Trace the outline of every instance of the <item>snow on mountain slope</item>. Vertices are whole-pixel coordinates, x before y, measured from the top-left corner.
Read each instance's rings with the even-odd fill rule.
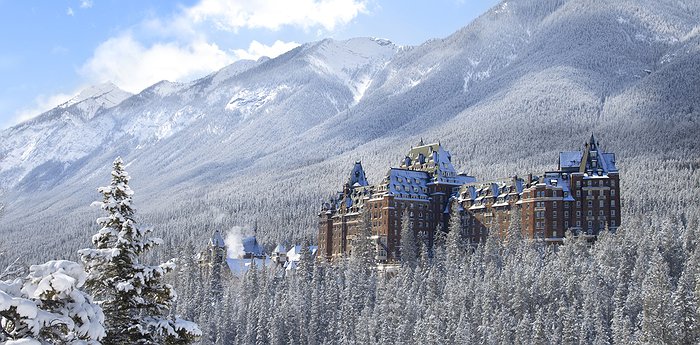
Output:
[[[110,83],[90,87],[71,100],[29,122],[4,131],[0,155],[0,180],[7,189],[19,183],[34,169],[47,162],[69,163],[80,160],[111,143],[126,140],[132,144],[128,151],[145,149],[189,127],[191,130],[224,135],[219,141],[237,141],[226,135],[236,128],[247,127],[251,129],[236,138],[254,138],[258,128],[274,125],[281,125],[278,132],[263,131],[273,136],[288,134],[313,125],[325,118],[347,108],[357,100],[358,83],[368,84],[372,74],[381,69],[396,51],[397,47],[385,40],[357,38],[346,41],[327,40],[307,44],[287,60],[262,58],[257,61],[242,60],[204,78],[188,83],[159,82],[133,97]],[[277,115],[284,112],[290,121],[280,122]],[[310,104],[307,97],[314,94],[320,96]]]
[[[23,228],[34,234],[56,215],[90,214],[86,206],[94,196],[94,187],[103,184],[114,156],[124,156],[139,195],[141,215],[183,239],[197,238],[216,207],[230,207],[229,220],[244,224],[259,220],[262,240],[314,234],[316,203],[340,185],[353,161],[361,158],[370,181],[376,181],[420,138],[442,141],[451,152],[459,169],[486,179],[551,168],[558,150],[576,148],[592,132],[620,156],[621,165],[649,154],[661,154],[677,159],[691,156],[700,144],[695,134],[700,130],[700,43],[699,34],[700,3],[689,0],[621,0],[520,0],[503,2],[448,38],[431,40],[419,46],[399,48],[386,41],[364,38],[342,41],[326,40],[305,44],[274,59],[238,63],[189,84],[160,83],[76,124],[59,109],[41,116],[48,121],[34,121],[0,132],[0,181],[7,190],[4,222],[0,222],[0,234]],[[66,224],[58,232],[76,231]]]
[[[370,84],[374,74],[385,67],[385,63],[400,49],[388,40],[375,38],[357,38],[344,41],[325,40],[308,48],[311,52],[306,58],[310,64],[321,72],[337,78],[349,85],[353,94],[353,99],[356,104],[363,96]]]
[[[127,98],[133,95],[132,94],[122,90],[110,82],[97,85],[88,88],[82,91],[76,96],[63,104],[59,105],[58,108],[65,109],[72,107],[76,108],[83,119],[87,120],[93,117],[98,111],[108,109],[117,105]]]
[[[6,130],[0,133],[0,184],[10,187],[18,183],[31,171],[50,162],[54,162],[57,166],[64,166],[83,157],[103,144],[102,135],[105,130],[111,127],[112,123],[107,119],[100,119],[92,121],[96,114],[109,110],[132,95],[120,89],[111,83],[105,83],[85,89],[76,96],[68,101],[34,119]]]

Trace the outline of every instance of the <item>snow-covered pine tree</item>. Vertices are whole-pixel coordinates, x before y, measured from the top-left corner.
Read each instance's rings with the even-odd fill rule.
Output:
[[[438,222],[434,232],[432,246],[431,251],[432,257],[437,257],[444,256],[446,237],[447,235],[443,227],[442,222]]]
[[[414,267],[415,265],[418,254],[418,248],[413,228],[413,224],[410,219],[407,210],[405,210],[401,220],[400,247],[400,258],[402,265],[409,267]]]
[[[696,249],[686,263],[683,271],[677,283],[676,291],[672,294],[675,317],[674,326],[676,330],[676,337],[675,342],[679,344],[697,344],[700,337],[697,321],[698,321],[698,308],[697,297],[694,290],[696,284],[697,266],[700,252]]]
[[[45,344],[53,343],[68,344],[99,344],[99,340],[105,335],[104,316],[100,307],[92,302],[92,298],[81,290],[87,276],[80,264],[71,261],[56,260],[40,265],[34,265],[30,267],[28,276],[24,279],[18,278],[12,281],[0,281],[0,343]]]
[[[458,203],[454,202],[451,208],[451,212],[448,227],[448,232],[446,240],[446,269],[448,270],[448,274],[457,275],[460,268],[464,262],[465,254],[466,253],[464,245],[462,221]]]
[[[669,344],[673,342],[674,334],[671,293],[668,272],[668,265],[658,251],[653,251],[648,271],[642,283],[643,299],[643,305],[641,325],[640,343],[645,344]]]
[[[85,286],[93,295],[96,301],[104,309],[106,336],[102,341],[107,344],[185,344],[193,341],[202,334],[197,325],[192,322],[170,317],[169,311],[176,297],[174,289],[169,285],[162,282],[163,275],[176,267],[172,261],[153,266],[140,263],[140,256],[154,246],[162,243],[161,239],[147,236],[151,229],[141,228],[136,224],[132,207],[132,198],[133,192],[128,185],[130,178],[124,168],[122,160],[118,157],[113,164],[111,185],[97,189],[103,196],[103,201],[92,203],[107,212],[107,216],[98,218],[97,223],[102,227],[92,239],[95,248],[88,248],[78,251],[88,273]]]

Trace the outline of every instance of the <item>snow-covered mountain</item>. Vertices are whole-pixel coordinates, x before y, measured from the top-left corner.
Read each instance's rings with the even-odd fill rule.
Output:
[[[111,160],[119,154],[128,162],[142,216],[182,238],[204,238],[203,224],[219,214],[241,226],[259,220],[263,239],[314,234],[316,203],[341,184],[353,160],[362,159],[370,180],[379,179],[419,137],[444,142],[460,168],[483,179],[553,167],[557,151],[577,148],[592,132],[619,156],[622,169],[637,156],[687,160],[700,146],[697,136],[700,101],[700,6],[696,1],[515,0],[503,2],[448,38],[431,40],[417,47],[399,47],[384,39],[361,38],[339,41],[328,39],[303,45],[274,59],[240,61],[202,79],[187,83],[160,82],[136,95],[128,95],[111,85],[99,86],[33,120],[0,132],[0,182],[6,191],[2,200],[6,203],[0,233],[25,232],[29,237],[38,236],[49,218],[75,216],[75,222],[60,226],[58,234],[74,231],[96,213],[86,207],[95,196],[94,188],[107,182]],[[23,246],[22,241],[13,239],[11,245]]]

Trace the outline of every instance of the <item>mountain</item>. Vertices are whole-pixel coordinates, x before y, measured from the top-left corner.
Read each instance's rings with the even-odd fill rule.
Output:
[[[359,38],[342,41],[328,39],[306,44],[274,59],[240,61],[206,77],[187,83],[161,82],[129,98],[111,86],[96,88],[112,92],[87,92],[65,108],[60,107],[0,133],[0,181],[5,191],[0,233],[9,234],[7,245],[19,248],[38,246],[42,257],[84,245],[98,211],[86,207],[96,197],[95,188],[107,182],[111,161],[119,154],[128,162],[141,218],[175,242],[207,238],[209,228],[258,223],[263,243],[315,235],[317,204],[342,184],[354,160],[362,159],[370,182],[381,178],[420,137],[441,142],[451,151],[457,167],[482,179],[553,169],[557,152],[578,148],[594,131],[607,150],[616,152],[623,177],[635,181],[654,174],[654,169],[669,160],[697,168],[698,126],[700,103],[700,6],[696,1],[506,0],[447,38],[431,40],[415,47],[399,47],[383,39]],[[75,233],[82,242],[63,240],[49,244],[38,241],[49,227],[60,237]],[[642,182],[630,182],[627,190],[644,191]]]

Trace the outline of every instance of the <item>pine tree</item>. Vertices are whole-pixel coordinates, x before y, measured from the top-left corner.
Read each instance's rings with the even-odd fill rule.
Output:
[[[673,316],[671,310],[671,295],[668,271],[668,266],[661,255],[657,250],[652,253],[651,261],[642,285],[643,297],[643,304],[640,341],[644,344],[668,344],[672,343],[673,335]]]
[[[674,322],[675,326],[674,328],[677,332],[675,342],[678,344],[697,344],[700,336],[697,323],[698,319],[698,304],[694,289],[696,282],[696,273],[698,256],[696,252],[691,257],[686,263],[685,268],[678,281],[676,290],[673,294],[673,302],[675,315]]]
[[[144,344],[187,343],[196,339],[201,333],[197,325],[191,322],[172,318],[168,315],[176,295],[174,289],[169,285],[162,282],[163,275],[175,268],[175,264],[171,261],[155,266],[143,265],[139,257],[154,246],[162,243],[161,239],[148,237],[149,229],[143,229],[136,224],[132,207],[132,191],[128,184],[130,177],[124,169],[121,157],[114,160],[111,182],[109,186],[97,189],[103,196],[102,202],[93,203],[107,212],[107,216],[98,218],[96,222],[103,227],[91,238],[95,248],[81,249],[79,253],[85,265],[88,275],[85,286],[93,295],[105,314],[106,337],[102,341],[106,344]]]
[[[81,290],[86,279],[86,274],[79,263],[63,260],[56,260],[40,265],[34,265],[30,267],[28,276],[24,279],[18,278],[12,281],[0,281],[0,343],[23,339],[23,344],[84,344],[89,342],[95,344],[104,337],[104,315],[100,307],[93,302],[91,297]]]
[[[412,223],[409,217],[408,210],[405,210],[401,222],[400,245],[400,256],[402,265],[413,268],[415,265],[418,255],[418,249]]]
[[[449,229],[446,240],[446,265],[449,275],[456,276],[464,263],[466,251],[464,247],[463,231],[461,215],[459,208],[460,207],[456,202],[452,205],[448,228]]]

